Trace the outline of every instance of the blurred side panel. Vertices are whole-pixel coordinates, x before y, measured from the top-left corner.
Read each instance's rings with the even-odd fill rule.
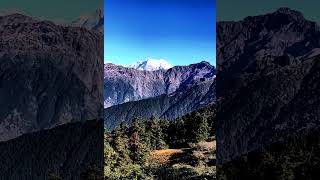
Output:
[[[103,28],[103,0],[88,1],[82,0],[78,1],[74,0],[41,1],[23,2],[14,0],[12,1],[1,1],[0,30],[0,173],[0,179],[32,179],[36,180],[51,179],[86,179],[102,177],[103,169]]]
[[[320,110],[320,63],[320,31],[317,23],[319,19],[315,10],[312,6],[315,2],[304,2],[292,1],[292,3],[274,2],[255,2],[249,1],[234,4],[227,1],[217,1],[217,99],[219,99],[219,107],[217,111],[217,158],[218,166],[217,175],[219,179],[316,179],[320,173],[319,158],[320,148],[319,144]]]

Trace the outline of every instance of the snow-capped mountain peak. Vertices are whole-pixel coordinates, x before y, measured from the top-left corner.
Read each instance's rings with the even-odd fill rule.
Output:
[[[170,63],[163,59],[153,59],[149,58],[148,60],[144,61],[140,61],[135,64],[131,65],[130,67],[135,69],[140,70],[152,71],[164,69],[165,70],[169,69],[173,67]]]

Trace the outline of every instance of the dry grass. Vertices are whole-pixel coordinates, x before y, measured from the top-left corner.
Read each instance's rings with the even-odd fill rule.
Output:
[[[157,150],[152,152],[149,158],[149,162],[152,163],[162,164],[166,164],[170,162],[170,158],[174,155],[181,154],[183,153],[183,150],[181,149],[165,149],[163,150]]]
[[[197,150],[198,151],[215,151],[216,149],[216,141],[207,142],[203,141],[203,142],[189,144],[191,145],[189,146]]]

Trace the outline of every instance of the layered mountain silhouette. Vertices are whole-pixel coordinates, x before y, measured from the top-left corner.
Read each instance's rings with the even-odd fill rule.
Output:
[[[96,31],[90,31],[83,28],[58,26],[48,21],[41,21],[19,14],[13,14],[0,17],[0,45],[1,49],[0,60],[0,141],[11,139],[26,133],[54,127],[58,125],[79,121],[83,121],[102,118],[103,108],[103,94],[102,90],[103,82],[102,72],[103,66],[103,37],[101,33]]]
[[[186,114],[199,109],[206,107],[215,103],[215,80],[208,80],[206,81],[197,83],[182,90],[178,90],[168,95],[166,94],[155,97],[145,99],[137,101],[133,101],[118,105],[113,106],[105,109],[104,113],[105,115],[105,129],[113,129],[123,121],[128,124],[130,124],[134,118],[141,118],[148,119],[152,116],[163,119],[173,120]]]
[[[204,61],[199,63],[186,66],[176,66],[167,70],[163,69],[152,71],[147,71],[115,65],[110,63],[105,65],[104,89],[105,99],[105,109],[104,113],[105,121],[105,128],[110,129],[114,129],[122,120],[130,124],[134,118],[149,118],[153,116],[160,118],[171,120],[196,110],[215,103],[215,67]]]
[[[320,40],[320,33],[318,25],[314,22],[306,20],[300,12],[285,8],[281,8],[275,12],[260,16],[248,17],[238,22],[217,22],[217,29],[217,97],[221,99],[217,114],[217,156],[218,165],[225,165],[220,172],[229,172],[241,166],[243,172],[250,172],[250,178],[257,178],[260,173],[265,173],[268,166],[278,172],[298,174],[304,170],[295,165],[307,165],[308,162],[294,160],[294,156],[286,158],[289,164],[281,166],[280,159],[284,159],[285,153],[275,147],[281,148],[289,145],[297,151],[301,150],[305,151],[304,145],[299,143],[292,145],[293,139],[303,139],[311,145],[319,142],[312,137],[304,135],[319,128],[320,122],[320,103],[318,94],[320,90],[320,58],[319,54]],[[231,161],[253,152],[261,152],[264,148],[269,149],[265,154],[269,154],[269,160],[274,160],[269,166],[256,159],[249,162]],[[246,178],[245,173],[239,174],[235,173],[227,179]],[[270,174],[272,179],[278,179],[281,174]],[[311,151],[309,152],[310,158],[314,158]],[[255,162],[254,167],[250,165]],[[283,169],[286,165],[288,169]],[[289,166],[290,162],[294,162]]]
[[[197,64],[192,64],[188,66],[176,66],[167,70],[147,71],[141,71],[133,68],[129,68],[112,64],[109,63],[105,64],[104,74],[104,104],[105,108],[131,101],[135,101],[165,94],[170,94],[176,91],[185,89],[189,86],[205,80],[214,80],[215,68],[207,62],[202,62]]]

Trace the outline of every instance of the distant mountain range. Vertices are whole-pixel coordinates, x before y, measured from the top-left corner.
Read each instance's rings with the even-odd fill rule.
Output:
[[[215,94],[215,80],[207,80],[203,82],[199,82],[189,86],[178,90],[168,95],[166,94],[137,101],[133,101],[118,105],[113,106],[105,109],[104,113],[105,115],[105,128],[109,129],[113,129],[123,121],[130,124],[134,118],[138,118],[139,117],[143,118],[148,119],[152,116],[163,119],[172,120],[191,112],[214,104],[216,99]]]
[[[160,70],[165,70],[169,69],[173,67],[170,63],[163,59],[158,60],[156,59],[149,59],[145,61],[140,61],[135,64],[134,64],[128,67],[130,67],[139,70],[151,71]]]
[[[143,71],[132,68],[125,67],[112,64],[109,63],[105,64],[104,73],[104,107],[106,108],[127,102],[140,100],[165,94],[170,94],[178,90],[182,90],[199,82],[207,80],[213,80],[215,76],[215,68],[207,62],[200,62],[202,63],[192,64],[188,66],[176,66],[166,70],[163,69],[154,71]]]
[[[162,69],[154,71],[143,71],[132,68],[125,67],[112,64],[105,64],[104,91],[105,103],[104,101],[105,109],[104,113],[105,121],[105,128],[112,129],[123,120],[129,123],[136,117],[150,118],[153,115],[157,117],[171,120],[190,112],[215,103],[215,67],[204,61],[199,63],[186,66],[176,66],[166,70]]]

